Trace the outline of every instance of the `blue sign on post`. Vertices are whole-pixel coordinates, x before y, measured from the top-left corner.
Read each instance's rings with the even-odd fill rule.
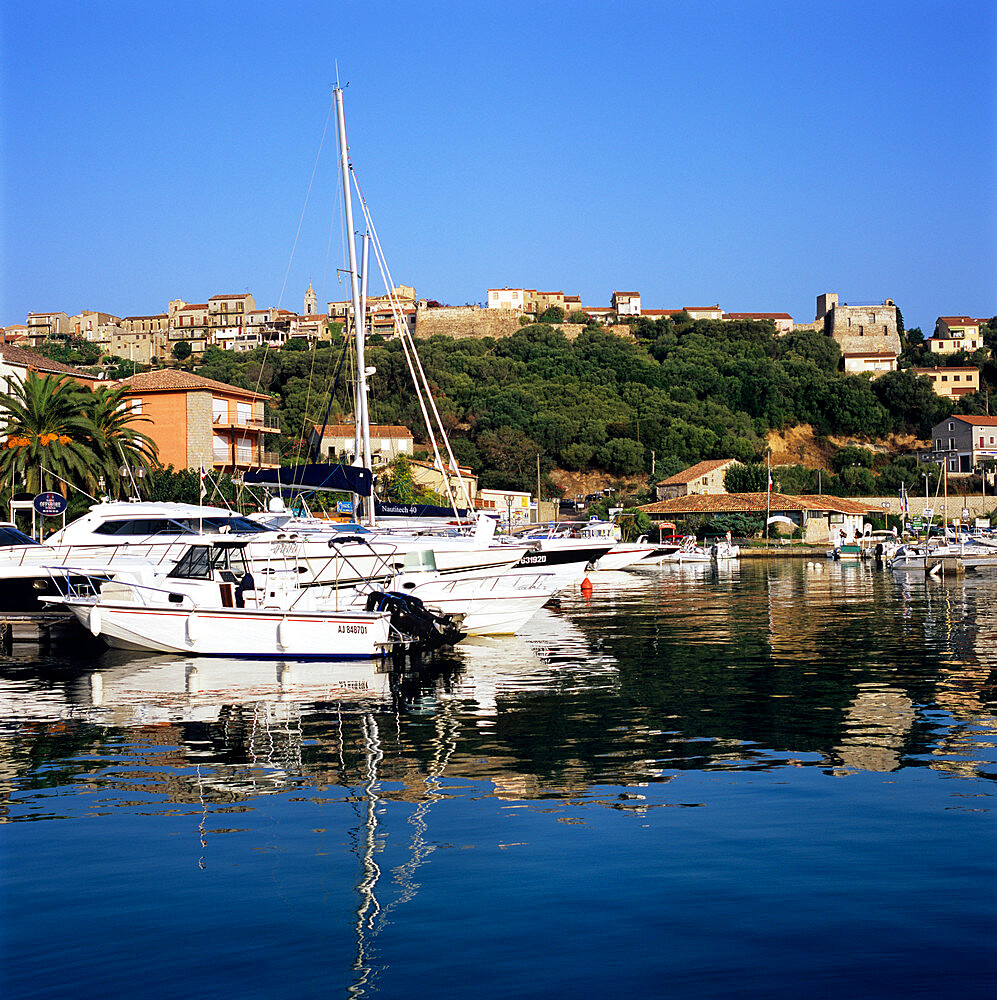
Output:
[[[60,494],[55,492],[45,492],[36,495],[33,500],[34,509],[40,514],[47,516],[56,516],[64,513],[68,506],[68,502],[66,498]]]
[[[337,501],[337,513],[344,514],[352,514],[354,508],[353,501]]]

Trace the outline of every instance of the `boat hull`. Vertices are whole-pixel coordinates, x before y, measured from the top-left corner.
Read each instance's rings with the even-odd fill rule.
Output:
[[[390,649],[389,615],[385,613],[314,614],[251,609],[172,609],[103,602],[99,605],[78,603],[68,605],[83,624],[113,648],[251,659],[351,659],[381,656]]]

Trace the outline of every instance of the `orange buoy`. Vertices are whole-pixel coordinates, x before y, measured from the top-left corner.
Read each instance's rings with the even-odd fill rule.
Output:
[[[586,575],[581,583],[580,588],[583,595],[590,595],[594,589],[591,581]]]

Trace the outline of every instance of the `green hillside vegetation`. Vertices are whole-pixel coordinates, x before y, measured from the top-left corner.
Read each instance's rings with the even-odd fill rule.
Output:
[[[928,381],[902,371],[873,379],[840,373],[838,345],[821,333],[806,331],[779,337],[770,322],[636,320],[630,328],[636,339],[622,338],[594,325],[586,326],[573,342],[547,324],[531,324],[506,339],[455,339],[439,336],[418,342],[420,355],[459,460],[481,471],[481,485],[528,489],[535,485],[537,453],[543,469],[601,470],[614,477],[640,477],[650,473],[652,450],[659,479],[703,459],[734,457],[745,463],[763,460],[768,430],[809,423],[818,435],[845,435],[873,441],[896,432],[928,436],[931,426],[953,412],[981,412],[985,402],[978,394],[953,403],[936,397]],[[283,433],[279,447],[286,458],[305,457],[303,440],[311,423],[322,423],[340,356],[340,345],[322,345],[310,352],[292,341],[284,349],[237,354],[210,348],[196,371],[205,376],[275,394]],[[369,347],[367,361],[378,370],[370,383],[372,422],[407,425],[419,441],[426,432],[400,343],[394,341]],[[924,483],[913,460],[879,460],[878,465],[843,468],[820,482],[823,491],[866,492],[882,477],[892,493],[904,480],[911,489]],[[331,421],[351,413],[348,358],[331,408]],[[783,471],[786,485],[817,488],[816,474],[803,468]]]
[[[875,379],[841,373],[839,347],[822,333],[806,331],[779,337],[770,322],[693,321],[683,314],[675,319],[636,319],[630,327],[633,338],[619,337],[594,324],[585,325],[573,342],[547,323],[528,324],[507,339],[456,339],[439,336],[418,342],[419,353],[459,461],[479,471],[482,486],[535,489],[537,453],[545,475],[555,467],[575,471],[599,470],[617,479],[649,476],[653,452],[658,480],[703,459],[733,457],[745,463],[764,461],[767,432],[809,423],[817,435],[839,435],[874,441],[896,432],[928,436],[931,426],[953,412],[985,413],[988,390],[997,386],[997,368],[986,360],[982,371],[985,389],[954,404],[935,395],[928,381],[901,370]],[[290,340],[281,350],[261,349],[239,354],[210,347],[194,370],[207,377],[272,394],[282,433],[276,446],[286,460],[306,460],[305,442],[310,424],[324,422],[332,384],[343,357],[341,340],[309,350],[304,341]],[[369,345],[366,361],[378,369],[371,381],[370,401],[372,422],[408,425],[418,441],[424,438],[425,428],[399,341]],[[924,487],[916,461],[878,456],[821,473],[819,488],[825,492],[860,493]],[[352,413],[352,356],[347,351],[328,418],[334,422]],[[799,466],[777,470],[776,481],[786,493],[818,489],[817,471]],[[903,364],[930,364],[920,329],[905,331]],[[997,320],[983,330],[988,347],[997,345]]]

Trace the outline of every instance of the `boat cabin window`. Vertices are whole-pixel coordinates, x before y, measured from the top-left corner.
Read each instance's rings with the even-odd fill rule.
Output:
[[[247,574],[248,569],[242,547],[200,545],[194,545],[185,553],[169,573],[167,577],[177,579],[210,579],[216,570],[230,570],[240,578]]]
[[[0,525],[0,545],[35,545],[39,543],[12,525]]]
[[[235,534],[259,533],[267,531],[265,527],[240,516],[213,516],[202,518],[131,518],[119,520],[109,520],[97,526],[94,530],[95,534],[119,537],[130,536],[171,535],[176,536],[195,534],[203,532],[215,533],[224,528]]]
[[[130,518],[123,520],[109,520],[97,526],[94,530],[95,534],[116,536],[184,535],[193,533],[192,529],[175,519],[165,518],[156,518],[140,519]]]

